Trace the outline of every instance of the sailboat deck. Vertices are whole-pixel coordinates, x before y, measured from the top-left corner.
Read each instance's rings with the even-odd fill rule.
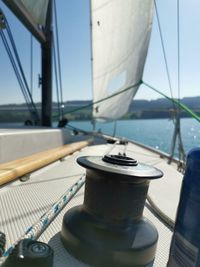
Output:
[[[85,155],[102,155],[109,152],[116,153],[124,151],[124,145],[103,144],[84,148],[82,151],[76,152],[71,156],[67,156],[64,160],[56,162],[31,174],[30,180],[24,182],[16,181],[0,188],[0,230],[6,234],[7,242],[7,248],[21,237],[29,227],[35,223],[67,189],[77,181],[86,170],[80,166],[75,162],[77,157]],[[154,152],[138,146],[129,142],[126,151],[127,155],[135,158],[139,161],[145,163],[150,164],[160,169],[164,172],[164,177],[155,181],[151,182],[149,193],[154,202],[160,206],[158,207],[174,220],[179,196],[182,175],[176,171],[176,165],[167,165],[167,161]],[[61,243],[59,233],[61,229],[63,215],[67,210],[76,205],[80,205],[83,201],[84,189],[84,185],[82,188],[49,226],[40,237],[39,240],[47,243],[53,248],[54,252],[55,267],[68,266],[88,266],[80,262],[67,253]],[[170,229],[163,224],[152,212],[149,208],[147,203],[143,214],[157,227],[159,234],[158,248],[154,265],[158,267],[162,266],[166,266],[172,233]]]

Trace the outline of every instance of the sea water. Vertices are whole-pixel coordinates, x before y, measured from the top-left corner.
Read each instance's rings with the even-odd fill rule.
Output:
[[[121,120],[117,121],[116,130],[116,136],[119,136],[131,139],[167,153],[170,153],[174,129],[174,124],[172,120],[164,119],[142,119],[140,120]],[[184,147],[186,153],[192,148],[200,146],[200,123],[194,119],[186,118],[182,118],[181,121],[181,134]],[[99,130],[104,133],[108,134],[113,135],[114,129],[114,122],[108,123],[97,123],[96,130]],[[69,122],[69,124],[75,127],[86,130],[91,131],[92,127],[90,121],[76,121],[72,122]]]
[[[170,153],[171,147],[172,137],[173,139],[174,124],[172,120],[164,119],[141,119],[139,120],[121,120],[117,121],[116,130],[116,136],[124,137],[136,141],[167,153]],[[185,151],[186,153],[192,148],[200,146],[200,123],[194,119],[188,118],[182,118],[181,121],[181,134]],[[108,123],[97,123],[96,130],[99,130],[104,133],[111,135],[113,135],[114,129],[114,122]],[[90,121],[69,121],[69,125],[88,131],[92,131],[93,127]],[[0,123],[0,127],[5,128],[9,126],[22,126],[22,123]],[[54,121],[53,126],[56,127],[58,123]],[[175,154],[177,157],[177,148]]]

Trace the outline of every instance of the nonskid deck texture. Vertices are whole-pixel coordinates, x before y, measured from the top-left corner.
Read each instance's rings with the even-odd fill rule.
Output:
[[[30,180],[25,182],[16,181],[0,189],[0,230],[6,234],[7,242],[7,248],[19,239],[31,225],[33,225],[67,189],[77,181],[86,170],[76,163],[76,158],[83,155],[103,155],[109,152],[113,154],[124,151],[124,146],[120,145],[114,146],[110,144],[108,145],[100,145],[88,147],[79,152],[75,152],[73,155],[66,157],[64,161],[58,161],[32,174]],[[159,207],[164,212],[173,219],[175,218],[177,203],[178,203],[181,180],[182,175],[177,172],[175,166],[168,165],[166,160],[162,159],[159,155],[133,144],[129,143],[126,150],[127,155],[135,158],[140,162],[152,165],[161,169],[164,173],[164,177],[155,181],[151,182],[149,192],[152,199]],[[49,244],[54,250],[54,267],[73,266],[87,266],[87,265],[75,259],[64,249],[60,240],[60,232],[64,213],[69,209],[74,206],[82,204],[84,193],[84,186],[75,196],[50,225],[40,237],[39,240]],[[169,250],[172,232],[149,210],[147,205],[144,211],[144,215],[157,227],[159,234],[158,246],[154,266],[162,267],[166,266]]]

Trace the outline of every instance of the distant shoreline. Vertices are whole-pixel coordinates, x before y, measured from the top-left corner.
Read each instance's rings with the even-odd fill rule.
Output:
[[[19,116],[14,113],[9,114],[9,117],[8,114],[4,117],[4,115],[2,119],[1,113],[0,111],[0,124],[3,123],[23,123],[27,120],[30,120],[30,118],[28,114],[28,112],[22,114],[22,117],[21,115]],[[142,120],[161,119],[166,119],[170,120],[173,118],[166,115],[167,116],[151,116],[151,112],[149,111],[147,111],[148,116],[146,116],[134,117],[132,113],[129,117],[129,114],[126,115],[126,116],[119,119],[120,121],[131,120]],[[72,121],[91,121],[92,117],[87,117],[81,118],[81,116],[79,114],[76,118],[76,116],[71,117],[69,116],[65,116],[68,118],[69,122]],[[188,116],[181,115],[180,118],[190,118],[192,117]],[[54,119],[53,122],[57,122],[59,121]],[[166,114],[169,114],[169,112],[166,112]],[[200,117],[200,112],[198,114]],[[163,112],[162,113],[163,115]]]
[[[154,119],[169,118],[173,118],[174,114],[174,107],[171,102],[163,98],[155,100],[133,100],[130,106],[129,111],[126,115],[121,118],[121,120],[131,119]],[[23,122],[26,120],[31,120],[30,115],[28,110],[26,104],[14,104],[0,105],[0,123],[17,122]],[[92,116],[92,106],[88,107],[91,103],[91,101],[85,101],[75,100],[73,101],[69,101],[64,103],[66,115],[69,121],[76,121],[74,120],[84,121],[91,120]],[[181,102],[194,111],[198,115],[200,116],[200,96],[196,97],[186,97],[180,100]],[[57,102],[52,104],[53,113],[53,117],[56,117],[57,111]],[[181,111],[180,116],[182,118],[189,118],[190,116],[185,111]],[[35,103],[39,113],[41,109],[41,103]],[[75,110],[80,109],[81,110],[74,112],[70,112]]]

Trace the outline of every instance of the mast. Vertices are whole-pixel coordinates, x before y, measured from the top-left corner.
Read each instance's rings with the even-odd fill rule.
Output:
[[[41,44],[42,58],[42,103],[41,122],[42,126],[51,126],[52,122],[52,0],[49,0],[49,4],[48,6],[46,23],[45,32],[46,40],[45,42]]]

